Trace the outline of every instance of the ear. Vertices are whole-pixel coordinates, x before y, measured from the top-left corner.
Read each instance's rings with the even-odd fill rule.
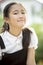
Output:
[[[8,17],[4,17],[4,21],[7,23],[9,23],[9,18]]]

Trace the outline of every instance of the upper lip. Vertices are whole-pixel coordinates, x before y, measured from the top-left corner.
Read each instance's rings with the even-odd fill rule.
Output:
[[[21,20],[17,20],[20,21],[24,21],[22,18]]]

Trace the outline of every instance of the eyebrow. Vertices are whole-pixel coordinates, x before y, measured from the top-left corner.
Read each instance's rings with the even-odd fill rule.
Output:
[[[27,11],[24,10],[20,10],[25,12]],[[13,12],[17,11],[19,10],[15,10]]]

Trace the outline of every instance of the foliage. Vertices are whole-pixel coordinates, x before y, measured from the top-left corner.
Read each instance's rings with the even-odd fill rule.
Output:
[[[38,61],[43,60],[43,24],[32,24],[31,26],[34,28],[38,37],[38,47],[36,51],[36,62],[40,62]]]
[[[1,14],[0,16],[0,27],[2,27],[3,23],[3,18]]]
[[[43,24],[35,24],[35,23],[30,26],[33,27],[35,30],[38,37],[38,47],[36,51],[36,57],[35,55],[36,59],[36,63],[37,62],[41,60],[43,60]],[[3,23],[3,19],[1,15],[0,17],[0,27],[2,27]]]

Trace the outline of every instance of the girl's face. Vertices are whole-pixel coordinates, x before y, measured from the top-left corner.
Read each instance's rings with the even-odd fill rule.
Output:
[[[15,4],[11,6],[9,10],[10,10],[9,13],[9,18],[8,16],[7,21],[9,25],[9,26],[14,27],[19,27],[20,28],[24,26],[26,20],[25,11],[24,7],[22,5],[18,4]]]

